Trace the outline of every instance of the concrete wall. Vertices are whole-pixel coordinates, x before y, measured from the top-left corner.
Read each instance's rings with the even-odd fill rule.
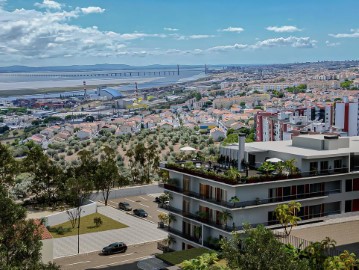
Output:
[[[59,213],[51,215],[45,217],[45,226],[53,226],[69,221],[69,217],[65,210],[64,211]],[[81,217],[89,215],[97,212],[97,206],[96,202],[91,201],[86,205],[82,206],[82,208]],[[76,208],[73,208],[68,211],[75,212],[76,210]]]
[[[164,192],[163,188],[160,187],[156,184],[152,184],[150,185],[136,186],[117,189],[112,190],[109,196],[109,199],[114,199],[123,197],[134,196],[149,194],[163,193]],[[96,201],[100,200],[104,201],[102,192],[98,192],[100,193],[95,193],[91,196],[91,200]]]
[[[44,239],[46,240],[42,240],[42,247],[41,252],[42,258],[42,262],[46,264],[50,262],[53,262],[53,239]]]

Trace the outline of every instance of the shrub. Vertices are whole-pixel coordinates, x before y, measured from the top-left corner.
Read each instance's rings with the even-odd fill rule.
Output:
[[[94,221],[96,227],[100,227],[103,223],[103,222],[101,218],[102,217],[96,217],[95,216]]]

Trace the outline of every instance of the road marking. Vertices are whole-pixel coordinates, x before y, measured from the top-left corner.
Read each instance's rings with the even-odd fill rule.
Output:
[[[130,253],[122,255],[117,255],[108,257],[109,259],[112,258],[121,257],[128,256],[133,254],[135,253]]]
[[[130,199],[125,198],[125,200],[127,200],[134,203],[136,202]]]
[[[147,201],[147,199],[143,197],[140,196],[138,197],[144,200]]]
[[[167,214],[167,212],[159,210],[155,210],[161,213],[163,213]]]
[[[140,205],[145,207],[149,208],[149,206],[139,203]]]
[[[74,265],[88,263],[92,261],[81,261],[79,262],[74,263],[70,264],[65,265],[67,266],[71,266]]]
[[[145,256],[143,257],[135,258],[122,261],[119,261],[111,263],[101,265],[93,267],[94,268],[100,268],[116,264],[123,263],[130,261],[134,261],[147,258],[151,258],[153,256]]]

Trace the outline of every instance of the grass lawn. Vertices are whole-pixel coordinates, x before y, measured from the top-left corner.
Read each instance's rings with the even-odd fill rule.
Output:
[[[84,234],[88,233],[99,232],[109,230],[119,229],[128,227],[127,225],[123,224],[105,216],[98,213],[93,214],[89,215],[82,217],[81,216],[80,227],[80,234]],[[70,236],[77,235],[77,226],[73,229],[72,229],[70,221],[54,226],[50,228],[52,236],[55,238],[58,238]],[[67,228],[70,230],[68,231],[61,235],[56,232],[52,230],[57,228],[59,227]],[[102,219],[103,223],[101,226],[97,227],[95,225],[94,221],[93,221],[95,217],[99,217]]]
[[[177,265],[181,263],[185,260],[189,260],[197,257],[205,253],[207,253],[211,252],[210,250],[203,248],[195,248],[191,249],[160,254],[157,254],[156,257],[172,265]]]

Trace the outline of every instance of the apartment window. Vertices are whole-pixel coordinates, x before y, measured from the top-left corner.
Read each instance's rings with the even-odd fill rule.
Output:
[[[310,162],[310,172],[314,174],[316,174],[318,171],[318,162]]]
[[[356,200],[349,200],[345,202],[345,212],[355,212],[359,211],[359,199],[354,199]]]
[[[328,161],[321,161],[320,163],[320,167],[321,173],[328,173]]]
[[[346,180],[346,192],[357,191],[359,191],[359,178],[355,178],[357,179],[350,179]]]
[[[342,160],[334,160],[334,170],[339,169],[343,168],[342,167]]]

